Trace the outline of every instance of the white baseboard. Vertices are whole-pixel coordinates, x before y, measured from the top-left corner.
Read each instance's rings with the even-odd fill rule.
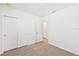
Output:
[[[61,49],[65,50],[74,54],[79,55],[79,53],[68,49],[62,47],[54,43],[50,42],[48,42],[48,43]]]
[[[41,40],[38,41],[29,43],[26,45],[30,45],[43,41]]]
[[[33,42],[27,44],[21,45],[16,48],[19,48],[27,45],[31,45],[42,41],[40,39],[39,41]]]

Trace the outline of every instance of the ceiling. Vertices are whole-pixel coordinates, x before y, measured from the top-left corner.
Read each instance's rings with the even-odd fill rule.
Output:
[[[34,15],[42,17],[44,16],[51,15],[49,14],[54,13],[58,11],[73,5],[77,3],[12,3],[12,5],[11,3],[12,7],[23,11],[26,12],[27,12]]]

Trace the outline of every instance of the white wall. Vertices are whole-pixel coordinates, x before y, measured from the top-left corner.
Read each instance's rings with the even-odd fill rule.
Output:
[[[18,25],[18,30],[17,28],[18,32],[18,47],[20,47],[24,45],[26,45],[34,43],[41,41],[42,37],[41,36],[41,23],[40,18],[34,15],[30,14],[27,13],[13,8],[3,7],[0,6],[0,11],[1,13],[2,11],[2,15],[0,12],[0,21],[2,20],[1,17],[3,18],[5,15],[16,17],[18,21],[17,23]],[[1,48],[1,40],[2,40],[4,39],[0,39],[0,48]],[[1,33],[1,29],[0,27],[0,31]],[[0,26],[1,28],[1,23]],[[37,34],[38,34],[38,35],[37,36]],[[1,35],[0,34],[0,36],[1,36]],[[2,35],[2,37],[3,37],[3,36]],[[0,49],[0,50],[1,50],[1,49]]]
[[[48,16],[44,17],[44,20],[48,21],[48,35],[49,43],[50,43],[57,46],[72,52],[78,54],[79,54],[79,5],[75,5],[64,9],[60,11],[58,11],[55,13]]]

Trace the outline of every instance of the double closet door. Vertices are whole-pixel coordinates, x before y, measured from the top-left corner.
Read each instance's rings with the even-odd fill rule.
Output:
[[[17,42],[18,44],[18,34],[17,30],[18,32],[17,23],[17,19],[12,17],[6,16],[4,16],[2,20],[2,50],[5,51],[16,48],[18,47]]]

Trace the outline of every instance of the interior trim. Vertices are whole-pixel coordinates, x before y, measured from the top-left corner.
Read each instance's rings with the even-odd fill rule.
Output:
[[[55,46],[59,48],[67,51],[74,54],[79,55],[79,53],[68,49],[62,47],[56,44],[49,41],[48,42],[48,43]]]

